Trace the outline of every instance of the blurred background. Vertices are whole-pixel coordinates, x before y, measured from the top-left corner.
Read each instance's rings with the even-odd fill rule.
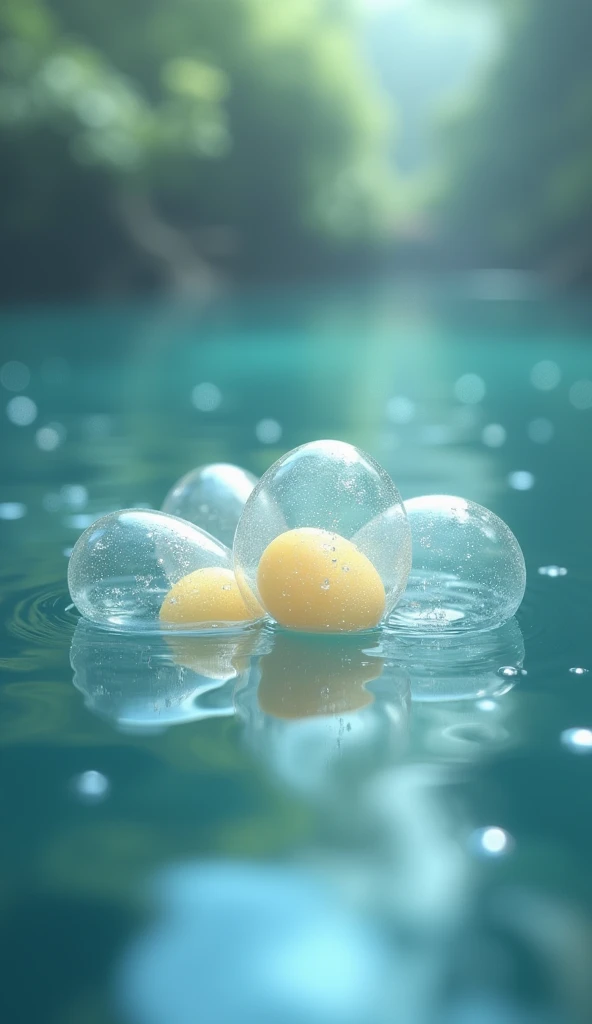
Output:
[[[587,285],[592,273],[592,67],[589,60],[592,13],[588,0],[311,0],[4,0],[0,4],[0,222],[5,258],[0,282],[0,301],[110,298],[161,293],[195,297],[235,282],[328,278],[332,275],[501,268],[538,274],[559,288]],[[496,286],[515,287],[523,278],[508,278]]]

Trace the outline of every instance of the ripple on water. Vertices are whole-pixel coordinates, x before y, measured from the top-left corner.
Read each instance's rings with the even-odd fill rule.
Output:
[[[71,600],[65,584],[56,584],[52,586],[37,589],[26,594],[15,606],[12,615],[7,624],[8,632],[24,641],[48,647],[59,647],[69,643],[74,628],[79,618],[77,611],[71,604]]]

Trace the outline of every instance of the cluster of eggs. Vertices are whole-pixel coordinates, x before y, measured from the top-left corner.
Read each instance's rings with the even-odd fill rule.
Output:
[[[521,603],[527,578],[521,548],[506,524],[483,506],[459,498],[431,496],[404,502],[389,475],[370,455],[340,441],[318,441],[301,446],[280,458],[259,480],[235,466],[219,465],[202,467],[183,477],[167,496],[161,512],[134,508],[112,513],[94,522],[76,543],[69,562],[68,579],[71,596],[82,616],[109,629],[172,630],[192,632],[209,628],[227,628],[268,617],[284,628],[309,632],[339,633],[369,630],[388,620],[400,630],[449,632],[492,628],[510,619]]]

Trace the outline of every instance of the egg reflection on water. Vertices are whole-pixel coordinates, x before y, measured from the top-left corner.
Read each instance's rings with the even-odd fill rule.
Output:
[[[77,541],[69,561],[68,584],[72,600],[83,616],[98,625],[119,630],[197,629],[242,623],[257,616],[246,607],[234,577],[231,552],[218,540],[187,521],[155,511],[140,509],[129,509],[108,514],[91,525]]]
[[[517,620],[513,618],[495,629],[468,634],[434,635],[400,635],[394,630],[386,640],[385,651],[409,673],[412,699],[416,703],[470,701],[503,695],[518,683],[525,656],[524,640]]]
[[[232,464],[216,463],[198,467],[185,475],[171,488],[162,505],[162,511],[193,523],[214,536],[228,546],[232,546],[236,528],[246,502],[257,482],[257,477],[245,470]]]
[[[471,501],[456,497],[437,495],[429,495],[404,502],[413,541],[413,565],[407,588],[390,621],[397,628],[414,632],[454,633],[492,629],[509,620],[521,604],[526,587],[526,568],[520,545],[507,525],[491,511]]]
[[[253,661],[249,675],[241,677],[236,690],[236,710],[244,722],[244,739],[269,766],[274,775],[294,790],[322,800],[342,784],[348,789],[378,765],[398,757],[405,745],[409,704],[409,681],[405,671],[385,659],[380,640],[354,636],[306,636],[277,630],[267,651]]]
[[[254,597],[273,619],[286,628],[311,632],[351,632],[373,628],[393,609],[405,585],[409,573],[411,552],[410,532],[401,498],[388,474],[368,455],[353,446],[339,441],[316,441],[293,450],[276,462],[260,480],[247,502],[235,535],[234,554],[237,579],[247,603]]]
[[[260,640],[260,630],[256,627],[231,635],[180,636],[173,635],[146,637],[111,635],[82,619],[76,626],[70,652],[74,686],[83,694],[87,709],[114,723],[121,731],[139,733],[157,733],[174,725],[215,717],[233,716],[234,712],[234,690],[249,667],[250,659]]]

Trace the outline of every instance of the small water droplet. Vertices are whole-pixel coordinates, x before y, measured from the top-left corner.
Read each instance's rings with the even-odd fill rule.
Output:
[[[507,479],[510,486],[514,489],[520,491],[525,491],[530,490],[534,486],[535,480],[534,475],[529,471],[521,470],[523,471],[515,471],[509,474]]]
[[[513,849],[514,844],[514,840],[512,836],[502,828],[495,826],[488,827],[476,830],[469,838],[469,847],[476,853],[482,856],[493,857],[498,857],[508,853]]]
[[[330,581],[326,578],[323,584],[321,584],[321,589],[327,591],[330,587]]]
[[[592,753],[592,730],[585,728],[572,728],[564,731],[560,734],[561,743],[571,751],[578,754],[588,754]]]
[[[347,572],[351,571],[350,570],[350,567],[347,565],[343,565],[342,567],[342,571]]]
[[[515,678],[520,674],[518,669],[513,666],[503,666],[498,669],[498,675],[499,675],[505,678]]]
[[[548,566],[543,566],[538,568],[538,574],[554,578],[566,576],[568,571],[567,568],[555,565],[550,565]]]
[[[232,586],[229,582],[229,584],[223,584],[222,586],[222,590],[225,591],[230,591],[232,588]]]
[[[581,676],[586,674],[590,671],[586,668],[582,667],[570,667],[569,672],[574,675]]]

